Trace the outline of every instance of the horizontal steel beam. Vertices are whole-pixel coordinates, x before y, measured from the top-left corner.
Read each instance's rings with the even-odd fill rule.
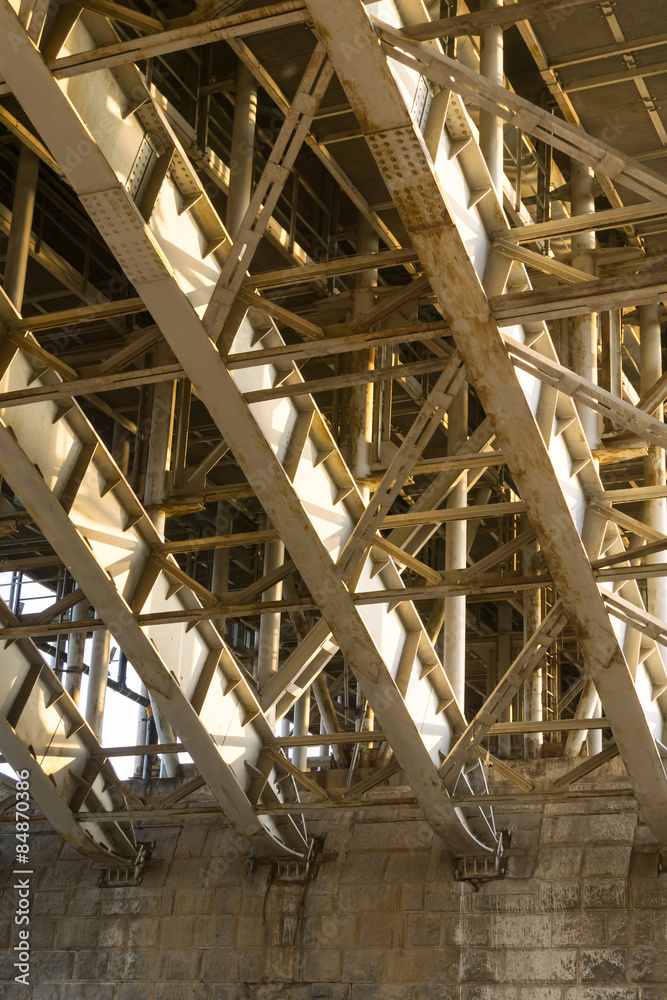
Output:
[[[404,27],[402,30],[408,38],[423,41],[447,37],[452,38],[470,35],[477,35],[486,28],[498,26],[508,27],[522,20],[537,18],[541,20],[553,14],[567,13],[599,4],[599,0],[521,0],[515,4],[511,3],[503,7],[479,11],[421,23]]]

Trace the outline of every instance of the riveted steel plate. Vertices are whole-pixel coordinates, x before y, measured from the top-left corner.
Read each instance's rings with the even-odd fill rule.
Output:
[[[407,226],[420,231],[436,228],[442,224],[444,208],[442,197],[424,154],[424,148],[413,128],[400,128],[377,133],[368,137],[368,143],[393,199]]]
[[[120,189],[82,196],[80,200],[128,278],[135,286],[144,282],[159,280],[172,272],[145,228],[144,222],[126,193]]]

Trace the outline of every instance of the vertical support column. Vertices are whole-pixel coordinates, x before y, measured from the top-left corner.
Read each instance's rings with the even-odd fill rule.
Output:
[[[84,715],[99,742],[102,738],[103,717],[108,674],[110,647],[110,634],[106,629],[94,630],[85,710]]]
[[[600,326],[602,362],[601,386],[620,398],[622,394],[622,334],[621,313],[619,309],[604,312],[600,316]],[[604,431],[609,431],[613,429],[613,422],[608,418],[604,418],[603,425]]]
[[[148,507],[163,503],[166,486],[167,472],[170,459],[176,383],[171,381],[155,384],[153,400],[151,415],[144,498],[144,503]],[[152,710],[159,742],[164,743],[176,743],[176,735],[155,701],[151,698]],[[161,759],[161,776],[175,777],[180,774],[180,765],[176,754],[165,754]],[[159,366],[170,362],[172,355],[167,343],[163,341],[159,344],[154,353],[154,363]],[[151,518],[160,536],[164,538],[166,516],[163,511],[152,510]]]
[[[498,679],[502,678],[509,668],[512,662],[512,607],[506,600],[499,604],[497,613],[498,627],[497,658],[497,673]],[[498,737],[498,756],[507,758],[511,756],[512,750],[512,739],[510,735],[503,735]],[[502,714],[501,721],[511,721],[512,708],[511,704]]]
[[[504,136],[502,119],[490,112],[481,109],[480,114],[480,148],[485,158],[501,204],[503,199],[503,164]],[[494,26],[482,30],[480,36],[480,73],[499,86],[504,86],[504,44],[502,27]],[[503,0],[482,0],[480,10],[489,10],[503,6]]]
[[[20,152],[14,197],[12,205],[12,218],[8,246],[3,287],[7,295],[20,312],[22,307],[33,217],[39,168],[39,158],[32,152],[22,145]]]
[[[305,735],[308,733],[310,721],[310,692],[309,690],[294,704],[294,735]],[[307,765],[308,747],[294,747],[292,755],[292,763],[301,770],[305,772]]]
[[[570,335],[571,362],[573,370],[594,383],[598,383],[597,356],[597,317],[594,313],[575,317],[571,320]],[[590,214],[595,210],[593,191],[594,175],[591,168],[573,159],[571,163],[571,207],[573,215]],[[591,274],[595,273],[594,251],[596,246],[596,235],[594,231],[574,235],[571,240],[572,254],[572,266]],[[576,731],[568,734],[563,755],[569,757],[578,756],[587,737],[589,754],[594,754],[601,745],[601,733],[597,731]],[[581,423],[590,448],[596,448],[599,438],[598,415],[590,408],[576,404]],[[594,717],[600,714],[600,702],[593,684],[588,681],[578,703],[576,717]]]
[[[261,614],[260,621],[258,659],[258,684],[260,691],[278,669],[279,658],[281,617],[280,612],[268,614]],[[267,542],[264,549],[263,574],[266,575],[278,569],[284,562],[284,544],[279,540]],[[276,601],[282,599],[283,585],[281,581],[263,593],[263,601]],[[309,699],[309,693],[305,693],[302,699]]]
[[[523,697],[524,721],[542,721],[543,715],[542,693],[543,685],[543,672],[541,667],[537,667],[524,684]],[[525,645],[540,625],[541,619],[541,590],[526,590],[523,599],[524,631],[523,640]],[[525,576],[531,576],[538,572],[538,543],[535,541],[523,549],[523,571]],[[526,759],[536,758],[540,756],[543,733],[524,734],[524,752]]]
[[[444,668],[455,695],[463,711],[465,702],[465,656],[466,596],[447,596],[444,603]],[[448,412],[447,450],[449,455],[456,454],[468,438],[468,386],[464,383],[450,405]],[[446,526],[446,546],[445,565],[446,571],[465,569],[467,561],[467,520],[449,521]],[[468,480],[467,473],[463,473],[459,481],[452,490],[447,500],[447,507],[460,508],[467,506],[467,492]]]
[[[346,428],[344,456],[354,477],[358,478],[369,475],[371,451],[373,412],[373,387],[371,383],[361,384],[345,391],[343,397],[346,401]],[[353,296],[353,317],[358,318],[373,307],[378,278],[377,269],[370,269],[357,274]],[[377,252],[380,240],[366,218],[359,213],[357,225],[357,252],[361,254]],[[346,355],[347,370],[354,372],[368,371],[374,364],[374,350],[367,350]],[[374,730],[374,714],[369,706],[360,725],[362,729]],[[359,752],[360,766],[368,766],[370,755],[370,747],[362,747]],[[365,486],[361,491],[364,502],[368,502],[370,491]]]
[[[572,321],[571,334],[571,357],[573,370],[595,384],[598,382],[597,341],[597,316],[592,314],[573,317]],[[571,159],[571,206],[573,215],[593,213],[595,209],[593,193],[594,174],[591,168]],[[596,233],[592,231],[572,236],[572,266],[590,274],[595,274],[594,252],[596,245]],[[577,404],[577,408],[584,432],[591,448],[597,447],[599,438],[598,415],[589,407]]]
[[[78,630],[69,634],[68,638],[66,668],[64,683],[65,689],[77,705],[79,704],[82,672],[83,668],[86,633]],[[72,622],[79,622],[87,619],[89,606],[87,600],[82,600],[73,606],[71,618]]]
[[[345,432],[343,436],[343,455],[353,475],[357,478],[369,475],[370,469],[370,444],[372,435],[373,392],[371,383],[357,385],[344,391]],[[353,296],[353,318],[357,319],[373,307],[378,277],[377,269],[368,269],[357,274]],[[359,214],[357,226],[357,253],[362,254],[377,252],[379,245],[379,237],[364,217]],[[344,370],[348,372],[366,372],[373,366],[374,351],[365,350],[345,355]],[[369,493],[368,488],[362,488],[362,494],[367,503]]]
[[[641,392],[644,393],[662,374],[662,345],[661,338],[660,305],[640,306],[640,336]],[[644,464],[644,481],[646,486],[665,486],[666,476],[665,453],[663,449],[649,444]],[[662,621],[667,620],[667,581],[663,576],[647,580],[647,611]],[[663,534],[667,533],[667,503],[665,499],[655,499],[644,502],[644,519],[649,526]],[[661,562],[664,557],[663,553],[647,557],[647,563]],[[661,405],[653,415],[658,419],[663,421],[665,408]]]
[[[225,548],[214,549],[212,570],[211,589],[216,595],[225,594],[229,588],[230,548]],[[230,520],[224,502],[219,500],[216,510],[216,534],[222,535],[228,533],[230,528]],[[226,619],[223,615],[213,620],[214,624],[224,639],[226,627]]]
[[[236,236],[250,201],[252,188],[253,160],[257,107],[257,89],[255,79],[245,65],[239,61],[237,72],[230,169],[230,178],[226,216],[226,225],[232,239]]]

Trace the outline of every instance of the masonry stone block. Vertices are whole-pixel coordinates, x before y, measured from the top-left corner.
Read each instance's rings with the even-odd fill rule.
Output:
[[[443,914],[443,929],[442,940],[445,945],[474,946],[488,946],[491,941],[491,924],[493,917],[484,913],[468,914]]]
[[[154,985],[145,983],[119,983],[117,987],[117,993],[116,1000],[153,1000],[154,994]]]
[[[473,897],[473,908],[478,911],[488,913],[524,914],[535,912],[538,908],[537,894],[533,891],[525,892],[499,891],[483,892],[484,887]]]
[[[628,907],[629,895],[628,884],[626,880],[594,879],[596,880],[585,880],[583,886],[583,906],[587,909],[612,909],[617,908],[622,909]]]
[[[547,844],[570,843],[577,845],[581,843],[612,842],[623,842],[632,843],[636,826],[636,815],[632,813],[613,813],[615,814],[570,816],[566,815],[545,816],[542,831],[542,841]]]
[[[463,888],[462,884],[430,882],[426,884],[425,888],[426,896],[426,907],[429,912],[453,912],[457,914],[461,912],[461,895]]]
[[[449,983],[456,981],[459,963],[459,953],[457,949],[443,948],[419,949],[409,949],[393,949],[385,955],[385,978],[390,982],[406,982],[412,984],[422,982]]]
[[[162,983],[156,985],[154,1000],[209,1000],[211,991],[210,984],[199,983],[193,984],[177,984]]]
[[[492,985],[470,984],[465,986],[465,1000],[517,1000],[517,986],[512,986],[494,984]]]
[[[556,987],[534,986],[523,986],[519,988],[519,1000],[561,1000],[562,994],[562,989],[560,986]]]
[[[605,915],[601,913],[589,912],[566,911],[551,914],[552,944],[557,947],[591,947],[603,945],[605,939]]]
[[[567,881],[558,882],[538,882],[538,891],[539,909],[543,911],[553,911],[578,910],[581,905],[581,884],[577,881]]]
[[[628,960],[628,980],[631,982],[667,985],[667,952],[663,949],[636,948],[630,950]]]
[[[642,991],[642,996],[643,1000],[667,1000],[667,987],[661,986],[663,987],[644,987]]]
[[[67,887],[74,887],[80,884],[86,875],[87,867],[84,861],[60,861],[46,866],[35,882],[35,887],[44,890],[54,889],[61,890]]]
[[[32,990],[32,1000],[61,1000],[61,984],[42,984],[34,983]]]
[[[584,852],[583,869],[584,876],[593,877],[627,878],[629,870],[632,847],[628,845],[602,845],[586,848]]]
[[[31,958],[31,977],[34,982],[63,982],[70,981],[73,977],[74,962],[75,954],[70,951],[50,951],[34,951]],[[14,977],[14,972],[12,968],[11,974],[4,977],[7,982]],[[3,977],[0,971],[0,982]],[[15,961],[12,955],[11,962]]]
[[[353,984],[351,991],[351,1000],[417,1000],[418,992],[418,987],[410,985],[359,984]]]
[[[215,889],[213,912],[217,914],[235,914],[241,912],[242,894],[242,888],[219,887]]]
[[[561,879],[571,879],[581,874],[584,854],[584,850],[580,847],[570,846],[566,847],[543,847],[539,850],[533,876],[538,879],[556,880]]]
[[[251,976],[247,967],[248,963],[248,957],[253,955],[253,952],[243,952],[238,954],[233,950],[208,950],[203,953],[203,964],[201,977],[203,981],[217,983],[231,983],[251,981]],[[241,972],[241,964],[246,961],[246,966]]]
[[[383,879],[388,859],[386,854],[376,852],[350,853],[345,860],[340,880],[343,883],[357,883],[378,882]]]
[[[354,823],[353,840],[355,850],[404,850],[409,851],[429,848],[433,842],[434,834],[431,828],[424,822],[411,822],[407,821],[402,823],[384,822]]]
[[[195,929],[197,918],[193,915],[179,917],[162,917],[160,924],[159,947],[165,949],[193,947]]]
[[[632,890],[633,906],[644,909],[659,909],[663,910],[667,909],[667,889],[654,883],[653,885],[635,885]],[[662,883],[664,879],[660,878],[657,883]]]
[[[247,996],[247,987],[243,984],[220,984],[211,986],[211,1000],[246,1000]]]
[[[491,932],[490,943],[493,948],[517,947],[547,947],[551,941],[551,923],[548,915],[532,914],[528,915],[512,914],[493,917],[491,923]]]
[[[76,953],[76,958],[74,972],[74,978],[77,980],[86,980],[96,982],[103,980],[110,979],[109,973],[110,963],[110,951],[106,949],[94,949],[92,950],[80,951]]]
[[[342,912],[362,912],[373,911],[386,912],[398,909],[399,895],[399,885],[382,884],[373,886],[372,892],[365,890],[363,886],[342,886],[339,893],[339,907]]]
[[[311,986],[311,1000],[349,1000],[351,988],[350,984],[341,983],[313,983]]]
[[[124,947],[126,943],[127,937],[128,919],[121,917],[102,917],[97,921],[98,933],[97,945],[102,948],[111,948],[115,949]]]
[[[134,917],[143,916],[158,916],[161,911],[161,890],[157,888],[148,888],[142,886],[129,889],[121,888],[103,888],[101,898],[101,915],[125,915]]]
[[[237,920],[232,916],[206,916],[197,918],[195,940],[196,948],[229,948],[235,945]],[[243,942],[239,939],[239,944],[243,947]]]
[[[154,950],[125,950],[111,952],[109,971],[109,979],[124,981],[130,980],[149,981],[155,982],[161,978],[163,962],[161,953]]]
[[[191,950],[171,950],[166,955],[166,972],[165,979],[183,981],[195,980],[199,978],[202,961],[202,952]]]
[[[626,949],[596,948],[598,949],[582,949],[580,953],[580,976],[582,983],[591,982],[603,982],[611,984],[621,982],[626,982]]]
[[[360,982],[371,983],[382,982],[385,978],[385,967],[388,953],[383,949],[361,948],[346,950],[343,955],[342,976],[343,981],[351,983]]]
[[[419,914],[407,916],[407,945],[417,947],[436,946],[440,944],[441,930],[441,920],[439,916],[435,914]]]
[[[314,980],[337,982],[341,979],[342,963],[342,951],[330,949],[309,949],[304,952],[301,972],[304,979],[309,982]]]
[[[206,825],[190,824],[183,827],[176,843],[173,855],[177,858],[188,858],[201,857],[204,852],[208,831]]]
[[[415,851],[408,854],[404,852],[396,852],[388,855],[386,869],[384,876],[385,880],[403,882],[409,880],[415,882],[425,881],[432,866],[432,857],[429,851]]]
[[[38,919],[34,918],[31,922],[30,935],[31,948],[46,949],[51,948],[54,943],[56,928],[58,922],[55,917],[49,918],[41,917]],[[11,944],[15,943],[13,935]]]
[[[75,984],[71,983],[62,985],[61,1000],[90,1000],[91,986],[81,983]],[[94,986],[95,994],[95,1000],[114,1000],[115,989],[115,985],[111,983],[104,983],[96,982]]]
[[[458,985],[452,986],[444,985],[420,984],[418,988],[418,994],[419,1000],[463,1000],[464,992],[465,987]]]
[[[459,974],[462,982],[483,983],[500,983],[504,981],[505,973],[505,960],[506,956],[504,950],[492,949],[466,949],[461,952],[459,967]]]
[[[134,948],[148,948],[156,945],[158,940],[160,921],[156,918],[138,918],[129,921],[128,928],[128,946]]]
[[[264,969],[263,976],[265,980],[284,983],[293,981],[296,977],[297,957],[296,950],[292,945],[284,947],[272,948],[264,951]]]
[[[425,887],[423,883],[403,882],[400,887],[400,898],[399,905],[401,912],[414,911],[421,911],[425,909],[426,901]]]
[[[575,982],[577,977],[577,953],[573,950],[549,949],[508,949],[506,955],[506,981],[524,983],[532,982],[549,984],[554,982],[563,983]]]
[[[47,891],[37,890],[33,896],[31,909],[34,917],[52,915],[62,918],[68,911],[68,906],[70,902],[70,894],[63,891]],[[71,915],[76,916],[76,911],[73,907],[70,911]],[[7,894],[7,903],[9,903],[9,894]]]
[[[200,887],[204,884],[207,869],[210,863],[208,858],[180,858],[174,860],[170,865],[166,881],[167,885],[175,887],[187,886]]]
[[[179,917],[187,915],[194,915],[209,914],[213,912],[215,893],[214,889],[205,889],[200,887],[199,889],[189,888],[177,889],[174,894],[173,901],[173,915]]]
[[[565,992],[565,1000],[639,1000],[639,989],[635,987],[599,985],[587,986],[568,987]],[[649,1000],[646,994],[644,990],[644,1000]]]
[[[260,922],[255,916],[239,916],[225,917],[225,919],[230,919],[236,927],[236,946],[243,949],[263,946],[265,942],[265,925]]]

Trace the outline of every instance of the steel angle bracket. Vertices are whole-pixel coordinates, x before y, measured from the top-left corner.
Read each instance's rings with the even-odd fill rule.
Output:
[[[457,856],[454,860],[454,881],[466,882],[472,885],[474,891],[478,891],[481,886],[488,882],[503,879],[507,876],[507,852],[510,842],[510,834],[506,831],[502,831],[499,836],[496,850],[494,854],[470,854]]]

